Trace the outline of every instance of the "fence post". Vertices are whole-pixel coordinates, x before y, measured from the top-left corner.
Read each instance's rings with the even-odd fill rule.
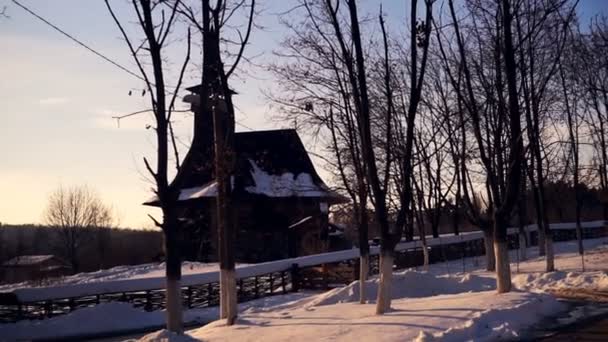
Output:
[[[188,308],[192,308],[192,301],[191,303],[192,297],[192,288],[193,287],[189,286],[187,288],[187,306]]]
[[[299,289],[299,281],[300,283],[299,274],[299,268],[297,263],[293,263],[290,270],[291,276],[292,288],[292,292],[297,292]]]
[[[213,287],[212,283],[208,283],[207,286],[207,306],[211,306],[212,304],[212,297]]]
[[[270,292],[271,296],[274,292],[274,278],[272,272],[269,277]]]
[[[281,283],[283,294],[285,294],[287,293],[286,289],[285,272],[286,271],[281,271]]]
[[[149,291],[146,291],[146,302],[144,308],[144,310],[149,311],[151,311],[152,307],[151,298],[151,291],[147,290]]]
[[[45,308],[46,316],[50,318],[51,316],[52,318],[52,301],[46,301],[45,304]]]

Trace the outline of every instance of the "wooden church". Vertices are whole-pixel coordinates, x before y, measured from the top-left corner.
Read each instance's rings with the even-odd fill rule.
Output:
[[[235,254],[237,262],[254,263],[325,252],[329,248],[328,215],[330,206],[347,201],[344,197],[329,189],[317,173],[295,129],[237,132],[234,137],[235,168],[232,183],[232,201],[235,215],[234,222],[236,235]],[[211,113],[199,113],[195,118],[192,147],[182,163],[182,168],[175,180],[181,189],[179,199],[182,210],[181,220],[187,235],[196,234],[204,239],[199,252],[199,260],[217,260],[216,198],[217,190],[214,173],[214,155],[213,118]],[[191,104],[193,112],[197,113],[198,87],[187,88],[192,93],[183,99]]]

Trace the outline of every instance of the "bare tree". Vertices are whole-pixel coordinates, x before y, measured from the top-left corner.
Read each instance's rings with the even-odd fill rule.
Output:
[[[507,252],[507,227],[512,209],[520,191],[521,168],[523,149],[518,92],[516,81],[517,71],[515,62],[512,30],[514,11],[509,0],[487,6],[486,2],[471,0],[466,3],[471,16],[463,32],[463,24],[456,14],[453,1],[449,1],[449,8],[452,19],[453,31],[457,45],[456,54],[452,54],[452,49],[442,49],[443,58],[447,67],[452,85],[467,114],[477,145],[477,151],[486,176],[487,200],[493,228],[494,250],[496,259],[497,289],[499,293],[511,291],[509,256]],[[463,34],[465,31],[471,38],[465,42]],[[475,59],[475,51],[479,55]]]
[[[94,236],[95,230],[106,228],[113,226],[115,219],[111,209],[103,203],[97,194],[92,190],[86,186],[65,187],[61,186],[51,194],[49,200],[47,207],[44,213],[44,219],[45,223],[57,230],[58,235],[64,255],[70,263],[74,272],[77,273],[80,267],[79,258],[79,253],[90,243],[94,240]]]
[[[168,43],[167,39],[174,29],[180,2],[176,1],[168,7],[168,15],[165,14],[166,2],[151,0],[132,0],[132,7],[136,17],[136,23],[144,37],[141,43],[137,43],[127,33],[108,0],[104,1],[116,24],[120,30],[143,80],[150,99],[155,120],[156,146],[156,166],[154,170],[145,157],[144,163],[156,186],[154,190],[164,218],[160,221],[150,216],[157,226],[162,229],[165,238],[166,274],[167,329],[177,333],[183,333],[181,294],[181,261],[179,239],[180,233],[179,210],[178,205],[179,185],[169,180],[169,158],[171,144],[177,158],[175,140],[172,127],[172,116],[176,99],[181,86],[185,70],[190,58],[190,29],[187,33],[187,48],[176,85],[173,89],[168,86],[165,73],[166,62],[165,49]],[[179,159],[175,161],[178,172],[180,167]]]

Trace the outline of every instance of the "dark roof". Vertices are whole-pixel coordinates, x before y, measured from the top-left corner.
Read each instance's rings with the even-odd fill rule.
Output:
[[[330,203],[344,202],[345,198],[330,190],[317,173],[295,129],[281,129],[274,130],[239,132],[235,134],[234,147],[236,153],[234,191],[235,196],[263,195],[269,197],[302,197],[325,198]],[[179,200],[189,200],[212,197],[216,197],[216,186],[213,176],[208,172],[185,172],[179,180],[182,188]]]
[[[256,131],[240,132],[235,134],[235,148],[237,155],[237,173],[245,168],[249,168],[249,163],[241,164],[247,159],[253,160],[262,169],[268,173],[276,175],[288,172],[297,175],[301,173],[307,173],[311,175],[314,181],[320,184],[324,184],[318,175],[297,133],[294,129],[282,129],[278,130]]]
[[[192,86],[185,89],[193,93],[198,94],[200,95],[201,89],[201,85],[195,85],[197,86]],[[229,89],[232,95],[238,94],[237,92],[232,89]]]

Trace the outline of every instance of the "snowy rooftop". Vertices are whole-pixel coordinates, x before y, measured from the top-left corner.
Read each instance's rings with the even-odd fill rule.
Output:
[[[254,195],[275,198],[292,198],[296,197],[317,198],[329,203],[342,203],[346,201],[344,197],[330,189],[318,175],[296,131],[292,129],[240,132],[235,134],[235,144],[234,148],[236,153],[235,170],[232,182],[235,196],[249,196]],[[178,198],[182,201],[217,197],[217,185],[214,179],[208,173],[195,171],[184,172],[178,180],[182,187]],[[152,198],[145,204],[152,204],[156,203],[156,198]]]

